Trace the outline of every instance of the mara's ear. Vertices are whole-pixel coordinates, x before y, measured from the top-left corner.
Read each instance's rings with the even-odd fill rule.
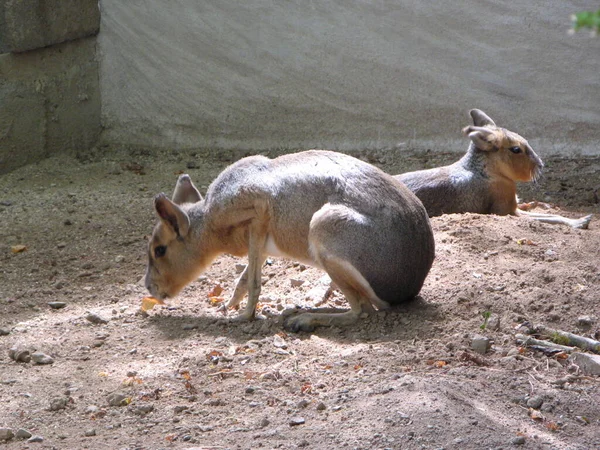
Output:
[[[172,198],[174,203],[178,204],[189,203],[195,203],[202,200],[202,196],[191,180],[188,174],[183,174],[179,176],[176,185]]]
[[[498,148],[496,140],[496,135],[493,130],[485,128],[473,126],[470,126],[463,129],[463,134],[467,135],[471,140],[477,149],[485,151],[492,151]]]
[[[473,109],[469,111],[474,125],[478,127],[489,126],[487,125],[496,126],[495,122],[487,115],[482,111],[478,109]]]
[[[166,197],[166,196],[163,192],[155,197],[154,202],[155,209],[159,217],[177,236],[184,237],[187,235],[190,225],[190,219],[186,212]]]

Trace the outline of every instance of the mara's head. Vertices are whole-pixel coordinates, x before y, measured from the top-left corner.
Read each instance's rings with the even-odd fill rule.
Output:
[[[463,133],[471,139],[475,151],[486,158],[486,170],[490,176],[499,175],[515,181],[535,181],[540,177],[543,167],[542,161],[523,137],[518,134],[497,126],[492,119],[479,109],[469,111],[474,124],[463,129]]]
[[[197,231],[192,229],[192,220],[196,228],[202,219],[201,195],[191,181],[188,175],[180,175],[171,201],[165,194],[158,194],[154,200],[154,207],[160,220],[155,227],[148,246],[148,264],[145,277],[145,284],[152,296],[161,299],[176,296],[183,287],[195,279],[204,268],[202,253],[197,244]]]

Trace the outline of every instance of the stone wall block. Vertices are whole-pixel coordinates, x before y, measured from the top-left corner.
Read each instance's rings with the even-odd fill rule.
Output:
[[[21,52],[40,48],[97,34],[99,30],[100,20],[100,12],[97,0],[2,0],[0,4],[0,53]]]

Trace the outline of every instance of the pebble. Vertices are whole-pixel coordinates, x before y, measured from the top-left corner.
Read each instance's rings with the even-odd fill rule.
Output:
[[[305,419],[302,417],[296,416],[298,417],[292,417],[289,421],[289,425],[292,426],[296,426],[301,425],[305,423]]]
[[[595,355],[587,353],[579,352],[571,354],[568,358],[568,362],[569,362],[579,367],[579,368],[584,374],[594,376],[600,375],[600,355]]]
[[[55,398],[50,401],[49,411],[56,411],[65,409],[68,401],[68,399],[63,397],[58,397],[60,398]]]
[[[521,445],[525,444],[525,437],[523,436],[516,436],[511,440],[511,444],[516,445]]]
[[[240,274],[240,273],[244,271],[246,267],[246,264],[239,264],[239,263],[235,265],[235,269],[236,273]]]
[[[7,328],[0,328],[0,336],[10,335],[8,334],[10,334],[10,330]]]
[[[287,348],[287,344],[285,340],[282,337],[277,334],[273,336],[273,345],[277,348],[285,349]]]
[[[293,287],[297,287],[302,286],[305,282],[305,280],[298,279],[294,278],[291,278],[290,281],[291,286]]]
[[[31,354],[30,350],[19,346],[13,346],[9,351],[9,357],[17,362],[23,362],[27,363],[31,361]]]
[[[21,428],[19,429],[18,429],[16,433],[16,437],[19,439],[28,439],[33,436],[32,435],[28,430]]]
[[[579,316],[577,320],[577,324],[581,327],[589,327],[593,325],[596,321],[596,317],[588,315],[584,315],[586,316]]]
[[[89,429],[84,432],[84,434],[87,438],[88,437],[96,436],[96,430],[94,429]]]
[[[108,320],[103,318],[97,314],[92,312],[88,312],[85,317],[89,322],[96,324],[104,324],[108,323]]]
[[[3,427],[1,428],[0,429],[0,442],[3,441],[7,441],[13,438],[14,436],[12,429]]]
[[[66,302],[54,301],[56,302],[48,302],[48,306],[51,308],[56,310],[64,308],[68,305],[67,304]]]
[[[107,397],[108,403],[111,406],[125,406],[127,403],[127,397],[125,394],[119,393],[115,393],[111,394]]]
[[[95,405],[90,405],[86,408],[85,412],[91,414],[97,413],[99,411],[99,407]]]
[[[476,352],[481,354],[485,354],[488,350],[490,347],[490,339],[484,336],[478,335],[477,335],[472,338],[471,345],[472,350]]]
[[[539,409],[542,405],[544,401],[542,397],[538,395],[529,398],[526,403],[528,407],[535,409]]]
[[[326,410],[327,408],[326,404],[323,402],[319,402],[316,407],[317,410],[320,411]]]
[[[31,358],[35,364],[44,365],[52,364],[54,363],[54,359],[50,356],[42,352],[35,352],[31,355]]]
[[[143,403],[145,404],[137,404],[132,407],[130,407],[130,409],[134,414],[141,415],[145,415],[153,411],[154,409],[154,405],[147,403]]]
[[[123,255],[119,255],[115,257],[115,262],[117,263],[121,263],[125,261],[125,257]]]
[[[37,436],[33,436],[26,441],[30,443],[43,442],[44,438],[42,436],[36,435]]]

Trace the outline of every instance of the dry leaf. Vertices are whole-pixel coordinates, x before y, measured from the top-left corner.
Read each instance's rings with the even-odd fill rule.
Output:
[[[305,394],[309,394],[312,393],[312,385],[308,383],[305,383],[301,388],[301,393]]]
[[[153,297],[144,297],[142,300],[141,310],[144,311],[148,311],[154,308],[154,306],[159,305],[163,305],[166,303],[165,302],[159,299],[157,299]]]
[[[21,253],[27,250],[27,246],[23,245],[14,245],[16,246],[12,246],[11,249],[12,253],[16,254],[17,253]]]
[[[219,305],[220,304],[224,302],[224,297],[216,296],[212,296],[210,297],[209,298],[209,302],[211,306]]]
[[[544,416],[538,411],[532,408],[529,409],[529,414],[532,419],[535,420],[541,421],[544,420]]]
[[[209,299],[210,298],[213,297],[217,297],[223,292],[223,288],[219,285],[217,283],[208,294]]]
[[[551,431],[557,431],[561,428],[560,427],[556,422],[550,421],[545,424],[546,428]]]
[[[224,353],[214,350],[213,350],[206,355],[207,360],[211,362],[218,362],[219,358],[224,355],[222,354]]]
[[[107,377],[110,375],[106,372],[102,371],[103,372],[99,372],[98,375],[98,376],[103,377]]]
[[[191,376],[189,372],[190,371],[183,371],[180,373],[183,378],[187,381],[191,380]]]

